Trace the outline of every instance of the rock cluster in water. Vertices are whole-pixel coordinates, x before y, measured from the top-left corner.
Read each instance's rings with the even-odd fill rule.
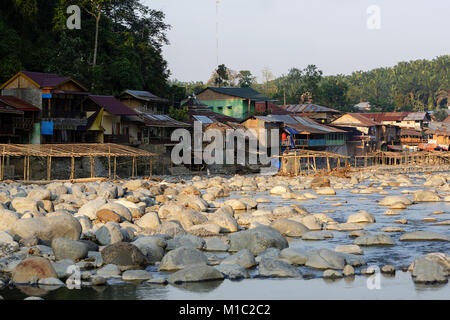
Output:
[[[363,228],[377,223],[375,215],[365,211],[349,212],[345,221],[335,221],[332,212],[311,213],[298,203],[302,201],[335,201],[336,206],[345,205],[346,201],[338,198],[340,189],[350,189],[352,193],[383,195],[377,205],[388,208],[384,216],[394,216],[417,203],[424,202],[450,201],[450,185],[446,174],[428,176],[422,185],[415,185],[409,176],[367,173],[350,179],[338,178],[269,177],[265,176],[203,177],[196,176],[188,181],[173,181],[169,178],[159,181],[140,179],[136,180],[77,184],[67,183],[52,183],[44,186],[0,183],[0,287],[5,285],[55,287],[66,285],[101,286],[116,280],[165,284],[259,277],[302,278],[302,268],[323,271],[323,277],[330,279],[353,276],[359,267],[365,265],[364,247],[384,248],[410,241],[440,241],[448,245],[450,237],[443,233],[429,232],[420,227],[416,231],[404,233],[402,228],[393,226],[382,228],[377,232],[367,232]],[[448,282],[450,258],[445,252],[417,256],[409,268],[413,281],[427,284]],[[348,233],[349,243],[315,250],[289,247],[289,240],[293,238],[309,241],[326,241],[333,238],[333,232]],[[279,198],[292,204],[273,207],[271,198],[254,198],[254,192],[264,192],[267,196]],[[405,187],[403,195],[389,195],[385,187]],[[383,267],[383,273],[394,274],[397,267],[388,265]],[[398,242],[391,237],[391,233],[403,233]],[[360,183],[365,180],[376,181],[368,186]],[[410,192],[409,187],[423,188]],[[445,221],[437,221],[445,226]]]

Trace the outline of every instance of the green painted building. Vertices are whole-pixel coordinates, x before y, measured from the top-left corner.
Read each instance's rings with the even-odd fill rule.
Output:
[[[208,87],[196,95],[197,99],[202,103],[206,105],[214,112],[220,113],[225,115],[239,119],[244,119],[255,114],[255,104],[263,102],[267,103],[273,100],[251,88],[220,87]]]

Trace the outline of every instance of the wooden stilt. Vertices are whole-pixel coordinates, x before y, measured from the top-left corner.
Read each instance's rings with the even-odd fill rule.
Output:
[[[135,157],[133,157],[132,162],[132,176],[134,179],[135,171]]]
[[[114,157],[114,180],[116,180],[116,169],[117,161],[117,157]]]
[[[110,180],[111,178],[111,159],[109,155],[108,157],[108,176]]]
[[[93,167],[92,169],[93,166],[92,161],[92,157],[89,157],[90,165],[90,175],[91,179],[93,176]]]
[[[310,157],[308,154],[307,159],[307,173],[309,177],[310,174]]]
[[[50,181],[51,179],[51,166],[52,158],[53,157],[49,156],[47,158],[47,180]]]
[[[71,172],[70,179],[73,180],[74,178],[75,169],[74,165],[75,159],[72,155],[71,160]]]
[[[153,157],[150,157],[150,176],[149,174],[150,178],[152,178],[153,164]]]
[[[27,181],[31,180],[30,179],[30,173],[31,175],[30,170],[30,156],[26,157],[28,158],[27,163]]]

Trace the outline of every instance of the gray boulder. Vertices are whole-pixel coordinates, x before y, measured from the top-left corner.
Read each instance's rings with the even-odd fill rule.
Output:
[[[323,278],[328,279],[335,279],[342,278],[343,276],[341,273],[335,270],[329,269],[328,269],[323,272]]]
[[[56,238],[65,238],[73,240],[78,240],[80,237],[82,229],[81,225],[77,219],[69,215],[60,215],[48,217],[24,219],[17,220],[12,229],[12,233],[22,238],[27,238],[36,237],[44,241],[50,242]]]
[[[315,251],[308,253],[308,257],[305,265],[312,268],[319,269],[333,269],[342,270],[345,266],[345,260],[343,256],[331,250],[327,249],[320,249]]]
[[[144,281],[152,279],[152,275],[148,272],[144,270],[126,270],[122,275],[122,280],[127,281]]]
[[[176,271],[187,267],[193,265],[206,265],[208,259],[205,254],[198,250],[191,247],[179,247],[167,253],[163,258],[159,266],[159,271]]]
[[[89,249],[87,244],[82,242],[63,238],[57,238],[52,241],[52,249],[54,253],[56,261],[57,260],[70,259],[74,261],[83,259],[87,257],[88,253],[88,249]]]
[[[205,241],[205,250],[208,251],[215,251],[224,252],[228,251],[229,247],[230,247],[229,244],[222,240],[218,238],[207,238]]]
[[[413,193],[413,201],[416,202],[434,202],[441,201],[441,199],[439,195],[436,192],[427,190],[420,190]]]
[[[299,222],[287,219],[278,219],[272,223],[271,227],[279,231],[282,235],[292,237],[300,237],[305,233],[309,231],[311,231],[305,226]]]
[[[280,232],[273,228],[265,226],[261,226],[253,229],[233,233],[229,235],[230,243],[230,250],[235,252],[239,251],[243,249],[249,249],[254,255],[258,255],[261,252],[271,247],[277,248],[281,250],[288,247],[288,243],[286,239],[282,236]]]
[[[214,267],[215,268],[222,273],[225,277],[226,278],[233,280],[237,280],[247,278],[251,277],[250,276],[247,270],[243,267],[237,264],[221,264]]]
[[[370,234],[368,235],[360,236],[353,241],[353,244],[361,246],[377,246],[390,245],[394,245],[396,244],[394,240],[389,235],[383,234]]]
[[[11,204],[11,208],[15,210],[16,212],[20,213],[24,213],[28,211],[33,212],[38,212],[38,201],[36,200],[31,199],[23,197],[17,197],[12,200]]]
[[[122,270],[139,269],[148,265],[148,261],[145,255],[135,246],[129,243],[121,242],[112,244],[106,247],[101,251],[101,255],[103,260],[105,264],[114,264],[118,266]]]
[[[308,257],[306,252],[299,249],[293,248],[286,248],[282,250],[281,250],[279,258],[283,260],[284,260],[290,264],[295,265],[303,265],[307,262]]]
[[[229,264],[233,265],[236,264],[242,267],[247,269],[256,266],[256,262],[253,253],[251,252],[247,249],[243,249],[238,252],[233,254],[226,258],[220,263],[223,264]]]
[[[218,280],[224,280],[224,275],[220,271],[212,267],[205,265],[198,265],[196,266],[191,266],[184,269],[176,272],[170,275],[168,279],[169,283],[174,284],[184,283],[189,282],[196,282]]]
[[[121,276],[121,272],[120,268],[116,265],[112,264],[109,264],[97,270],[96,275],[99,276],[106,278],[110,278],[119,277]]]
[[[450,237],[446,235],[441,234],[432,232],[419,231],[416,231],[412,232],[405,233],[398,239],[401,241],[450,241]]]
[[[211,213],[210,212],[207,216],[209,222],[214,223],[220,226],[221,228],[221,232],[236,232],[238,229],[238,224],[236,220],[232,215],[228,213],[223,210],[220,209],[215,212]]]
[[[34,189],[29,192],[27,196],[28,199],[39,201],[42,200],[51,200],[51,194],[49,190],[45,189]]]
[[[117,224],[110,222],[108,222],[103,226],[96,230],[95,235],[98,242],[102,245],[108,245],[121,242],[124,240],[124,236],[120,228]]]
[[[167,250],[171,250],[180,247],[191,247],[197,249],[203,249],[205,246],[205,240],[199,237],[195,236],[191,234],[186,234],[184,235],[180,235],[174,236],[176,237],[172,239],[167,241]]]
[[[434,261],[426,259],[425,257],[420,257],[415,260],[413,270],[412,275],[414,282],[419,283],[431,284],[434,283],[447,283],[448,281],[443,266]]]
[[[16,221],[20,219],[20,217],[16,212],[5,209],[0,208],[0,231],[2,231],[11,230],[16,222]]]
[[[161,261],[164,256],[165,252],[164,248],[162,246],[158,245],[161,244],[156,237],[141,237],[134,241],[132,244],[139,248],[143,254],[147,257],[148,261],[152,264],[156,262]],[[165,241],[164,243],[164,247],[165,247]]]
[[[82,206],[80,208],[76,214],[74,215],[77,216],[86,216],[91,220],[95,220],[96,218],[96,213],[100,207],[101,207],[106,204],[106,200],[102,198],[96,198],[96,199],[89,201]]]
[[[406,206],[411,205],[412,203],[412,201],[405,197],[401,196],[387,196],[381,200],[378,204],[378,205],[385,206],[390,206],[399,203],[403,204]]]
[[[260,276],[269,277],[281,277],[298,278],[302,278],[301,272],[295,267],[284,261],[267,258],[263,258],[259,264],[258,269]]]

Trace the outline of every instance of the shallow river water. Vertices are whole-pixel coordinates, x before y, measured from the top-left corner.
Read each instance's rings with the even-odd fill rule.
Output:
[[[228,280],[181,285],[166,285],[132,284],[119,281],[111,281],[111,285],[101,288],[84,287],[80,290],[63,288],[47,292],[34,292],[33,295],[41,295],[46,299],[185,299],[201,300],[214,299],[224,300],[235,299],[399,299],[450,299],[450,284],[438,285],[419,285],[414,283],[409,272],[404,272],[400,270],[409,266],[417,257],[433,252],[450,253],[450,243],[438,241],[399,241],[400,232],[388,232],[396,242],[396,246],[382,246],[362,247],[367,265],[355,268],[356,277],[333,280],[322,279],[322,271],[304,267],[298,267],[304,275],[304,279],[270,279],[258,278],[256,269],[250,272],[252,278],[236,281]],[[351,189],[336,189],[336,196],[319,196],[315,199],[305,201],[283,200],[276,196],[270,196],[268,192],[247,192],[245,196],[239,192],[231,194],[231,198],[249,197],[254,198],[264,197],[270,199],[273,203],[259,204],[258,209],[273,208],[282,205],[298,204],[304,207],[311,213],[325,212],[337,222],[346,222],[348,216],[360,210],[365,210],[375,217],[376,223],[366,225],[364,230],[371,232],[380,232],[383,227],[401,227],[405,232],[418,231],[428,231],[450,235],[450,225],[433,225],[438,222],[450,219],[450,202],[422,203],[414,204],[403,210],[398,211],[400,215],[392,216],[382,215],[388,208],[377,205],[377,201],[387,196],[376,193],[368,194],[350,193]],[[290,247],[307,249],[327,248],[333,250],[339,244],[352,244],[354,239],[349,237],[350,232],[330,231],[334,238],[316,241],[308,241],[292,238],[288,239]],[[368,276],[361,275],[360,270],[371,265],[383,266],[387,264],[395,266],[397,270],[395,276],[382,275]],[[419,175],[412,175],[413,181],[419,186],[413,187],[383,188],[391,195],[403,195],[412,199],[412,195],[400,193],[403,190],[415,190],[424,189],[422,185],[424,181]],[[18,288],[4,288],[0,293],[5,299],[23,299],[28,295]],[[147,269],[156,277],[167,277],[168,273],[158,272],[154,266]],[[392,221],[403,218],[407,218],[408,224],[397,224]],[[422,220],[426,217],[437,218],[436,222],[426,222]],[[374,289],[372,285],[376,280],[380,284]],[[332,206],[341,201],[343,206]],[[227,253],[217,253],[220,258]],[[444,211],[440,214],[432,214],[437,211]],[[367,186],[371,181],[364,182]]]

